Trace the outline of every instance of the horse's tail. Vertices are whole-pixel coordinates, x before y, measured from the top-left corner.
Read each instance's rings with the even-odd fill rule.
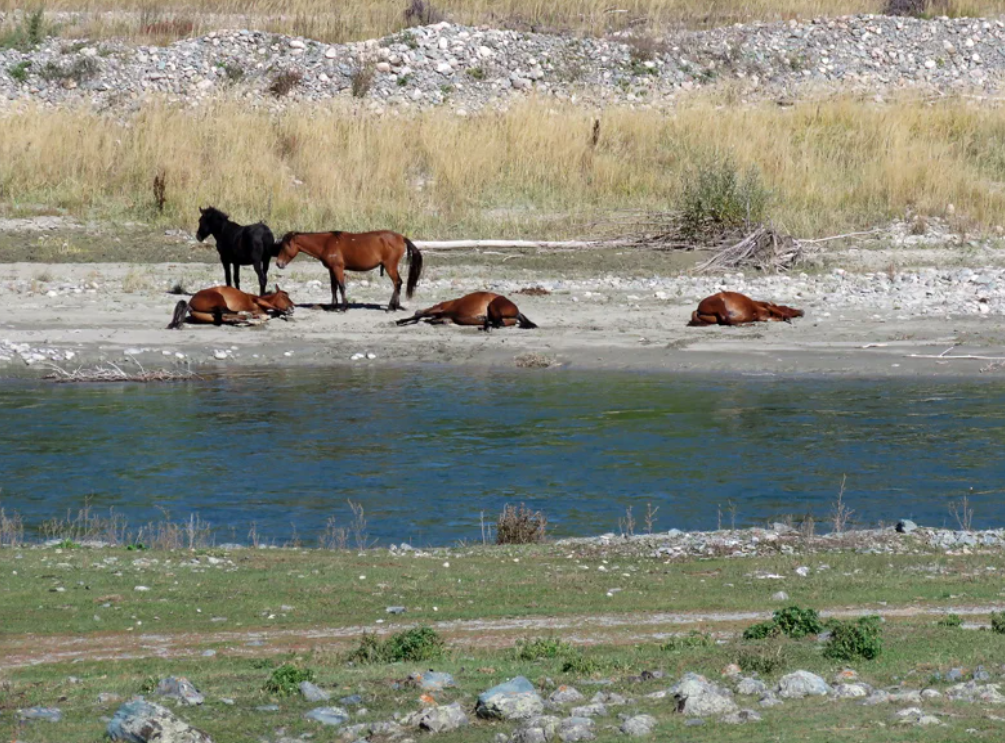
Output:
[[[263,250],[263,255],[272,258],[278,257],[280,250],[279,245],[276,241],[273,233],[268,226],[262,223],[263,229],[261,235]]]
[[[521,329],[535,329],[539,327],[534,323],[522,313],[518,313],[517,318],[518,324]]]
[[[410,264],[409,269],[406,288],[406,297],[411,298],[418,283],[421,274],[423,263],[423,258],[421,253],[411,240],[404,238],[406,246],[408,259]]]
[[[171,322],[167,327],[167,329],[176,329],[181,327],[184,321],[186,313],[188,309],[188,302],[185,300],[180,300],[176,305]]]

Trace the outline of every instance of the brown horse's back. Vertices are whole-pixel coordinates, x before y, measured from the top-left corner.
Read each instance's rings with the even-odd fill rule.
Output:
[[[223,322],[245,322],[248,315],[258,318],[268,317],[267,309],[283,314],[288,314],[293,311],[294,305],[288,294],[277,287],[273,293],[257,296],[243,292],[235,288],[224,286],[218,286],[198,291],[188,302],[180,301],[176,306],[169,329],[181,327],[187,311],[192,321],[219,324]]]
[[[765,321],[786,321],[804,315],[802,310],[767,302],[754,300],[740,293],[726,291],[712,295],[701,300],[696,311],[692,313],[690,326],[719,325],[737,325]]]
[[[189,306],[193,311],[202,312],[224,311],[235,312],[254,312],[258,307],[252,296],[232,287],[218,286],[198,291],[189,302]]]
[[[498,296],[490,302],[487,308],[485,326],[486,331],[490,326],[499,327],[517,325],[525,329],[537,328],[536,325],[522,314],[515,303],[504,296]]]

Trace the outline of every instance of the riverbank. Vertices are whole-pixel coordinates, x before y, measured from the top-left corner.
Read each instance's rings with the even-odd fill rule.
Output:
[[[223,282],[218,263],[161,263],[7,264],[0,267],[0,375],[35,375],[52,363],[67,369],[111,363],[144,369],[184,367],[199,371],[262,367],[437,364],[464,367],[624,370],[678,373],[803,374],[886,377],[980,376],[1001,373],[1005,342],[999,319],[1005,314],[1005,254],[996,240],[968,245],[932,244],[838,248],[816,258],[816,268],[775,276],[748,271],[708,276],[691,274],[697,254],[621,249],[585,250],[574,253],[540,250],[427,252],[423,278],[407,313],[386,314],[391,282],[375,273],[350,275],[347,286],[352,309],[346,313],[324,311],[331,295],[327,274],[318,263],[303,257],[284,272],[273,267],[269,276],[299,304],[293,319],[251,328],[188,326],[179,331],[165,330],[180,289],[189,292]],[[489,333],[455,326],[396,326],[394,321],[417,309],[479,289],[508,294],[539,327],[535,330],[506,329]],[[725,289],[801,308],[807,315],[790,323],[768,323],[736,328],[687,328],[690,314],[703,296]],[[246,286],[254,275],[244,270]]]

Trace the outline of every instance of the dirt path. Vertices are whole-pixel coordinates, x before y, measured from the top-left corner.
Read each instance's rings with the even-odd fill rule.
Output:
[[[259,656],[308,649],[320,645],[349,647],[364,633],[388,634],[410,627],[406,621],[379,625],[290,629],[259,629],[235,631],[156,634],[112,633],[82,636],[62,635],[40,637],[25,635],[0,639],[0,655],[6,668],[63,662],[195,657],[210,647],[228,655]],[[464,620],[455,620],[433,623],[433,627],[455,645],[485,647],[507,647],[518,638],[530,635],[560,632],[563,640],[576,644],[623,644],[657,640],[695,628],[722,636],[732,635],[741,626],[771,618],[769,612],[660,613],[607,614]],[[845,618],[877,614],[889,620],[954,613],[964,617],[987,615],[1003,606],[972,606],[942,607],[849,607],[819,612],[823,618]]]

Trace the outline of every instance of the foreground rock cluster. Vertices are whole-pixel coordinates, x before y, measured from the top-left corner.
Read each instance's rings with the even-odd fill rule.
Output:
[[[0,50],[0,101],[33,100],[50,103],[86,100],[104,106],[130,104],[150,94],[162,94],[191,103],[224,90],[254,101],[321,100],[357,96],[377,107],[451,104],[461,113],[532,92],[557,97],[660,105],[677,93],[727,80],[741,80],[749,93],[789,94],[813,84],[884,94],[898,89],[998,91],[1005,80],[1005,22],[1001,19],[918,19],[863,15],[828,19],[738,25],[705,31],[676,31],[663,34],[583,38],[454,25],[447,22],[405,30],[380,39],[338,45],[252,30],[224,30],[162,47],[51,38],[33,51]]]

